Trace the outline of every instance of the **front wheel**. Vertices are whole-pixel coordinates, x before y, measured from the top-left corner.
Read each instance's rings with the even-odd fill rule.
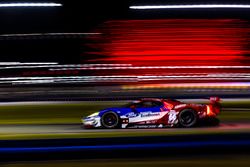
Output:
[[[114,112],[110,111],[105,113],[104,113],[101,118],[101,123],[103,127],[109,129],[118,128],[120,125],[120,120],[119,116]]]
[[[181,111],[180,111],[178,119],[179,119],[179,123],[181,127],[185,127],[187,128],[195,126],[197,122],[197,116],[196,112],[192,109],[185,109]]]

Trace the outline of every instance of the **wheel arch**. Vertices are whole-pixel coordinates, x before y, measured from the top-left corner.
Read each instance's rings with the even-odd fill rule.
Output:
[[[184,110],[187,109],[189,109],[194,110],[198,115],[198,109],[196,107],[192,106],[187,106],[180,108],[179,108],[175,110],[179,113]]]
[[[108,112],[113,112],[117,114],[120,119],[120,115],[117,110],[109,109],[106,110],[103,110],[99,112],[99,116],[102,117],[103,115],[104,114]]]

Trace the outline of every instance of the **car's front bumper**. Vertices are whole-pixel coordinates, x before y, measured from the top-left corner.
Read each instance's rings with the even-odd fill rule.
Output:
[[[94,128],[101,127],[100,117],[86,117],[88,118],[83,118],[82,121],[84,127],[87,128]]]

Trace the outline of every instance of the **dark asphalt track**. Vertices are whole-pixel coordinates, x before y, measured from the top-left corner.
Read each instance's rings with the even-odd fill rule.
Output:
[[[69,133],[80,133],[84,134],[85,133],[112,132],[116,133],[117,132],[132,132],[136,131],[141,132],[146,132],[163,131],[161,132],[183,131],[202,130],[203,132],[207,131],[208,132],[215,131],[213,132],[220,131],[224,131],[222,130],[228,131],[233,130],[231,131],[249,130],[250,132],[250,123],[222,123],[218,126],[210,127],[206,127],[186,128],[188,129],[180,128],[167,128],[147,129],[96,129],[84,129],[80,124],[72,125],[1,125],[0,128],[0,134],[8,133],[9,134],[41,134],[58,133],[56,134],[64,133],[62,134]]]
[[[59,138],[55,139],[29,139],[29,138],[14,140],[0,140],[0,161],[6,161],[11,162],[15,161],[46,160],[63,160],[82,159],[121,158],[162,157],[160,156],[169,157],[180,157],[206,155],[210,156],[211,155],[240,154],[249,154],[250,144],[250,123],[221,123],[220,125],[215,127],[179,128],[145,129],[117,129],[113,130],[99,129],[83,129],[80,124],[76,125],[0,125],[0,135],[8,134],[12,135],[53,134],[82,134],[82,138],[71,138],[63,139]],[[92,133],[101,134],[106,132],[119,133],[137,132],[135,133],[152,132],[161,132],[154,136],[114,137],[84,138],[84,135]],[[160,135],[163,134],[168,134],[168,132],[179,132],[178,135]]]

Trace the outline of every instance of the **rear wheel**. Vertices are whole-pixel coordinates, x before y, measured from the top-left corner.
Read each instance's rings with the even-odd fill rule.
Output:
[[[103,127],[108,129],[117,128],[120,126],[120,120],[119,116],[114,112],[110,111],[105,113],[104,113],[101,118],[101,123]]]
[[[182,110],[179,114],[179,123],[181,127],[192,127],[196,125],[197,121],[197,115],[195,111],[191,109],[186,109]]]

